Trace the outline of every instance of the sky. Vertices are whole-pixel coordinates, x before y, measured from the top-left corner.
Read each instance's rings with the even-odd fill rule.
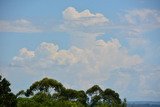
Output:
[[[53,78],[61,82],[66,87],[81,90],[81,89],[86,90],[97,83],[102,89],[110,88],[119,93],[121,98],[126,98],[130,101],[160,101],[160,84],[158,84],[160,80],[160,4],[160,0],[78,0],[4,0],[0,0],[0,74],[11,82],[11,88],[14,93],[16,93],[21,90],[26,90],[32,83],[45,77]]]

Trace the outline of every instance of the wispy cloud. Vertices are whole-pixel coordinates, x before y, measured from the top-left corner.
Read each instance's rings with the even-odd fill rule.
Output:
[[[42,30],[37,27],[36,26],[32,24],[33,23],[29,21],[24,19],[18,19],[20,20],[10,21],[4,20],[0,20],[0,32],[41,32]]]
[[[133,9],[135,10],[130,10],[126,11],[126,14],[124,16],[125,20],[127,20],[127,22],[134,25],[138,25],[151,24],[156,24],[158,23],[159,25],[160,21],[160,12],[158,10],[150,9]]]
[[[155,29],[159,29],[160,27],[160,14],[159,10],[152,9],[148,9],[142,8],[144,9],[136,9],[125,11],[125,12],[121,14],[122,23],[123,23],[127,26],[123,28],[127,31],[123,31],[130,37],[136,37],[142,35],[143,35],[143,33],[151,31]]]

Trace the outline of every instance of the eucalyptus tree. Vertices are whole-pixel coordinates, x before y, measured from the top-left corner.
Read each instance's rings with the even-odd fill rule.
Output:
[[[10,86],[9,88],[10,84],[9,81],[7,81],[4,77],[3,80],[1,74],[0,76],[0,107],[16,107],[16,102],[17,104],[16,100],[16,96],[11,92]]]
[[[24,95],[29,96],[33,94],[34,94],[34,92],[38,91],[39,93],[39,91],[42,92],[47,93],[45,94],[50,94],[49,90],[52,89],[54,89],[55,92],[60,93],[65,89],[61,83],[53,79],[45,78],[39,81],[37,81],[31,85],[29,89],[27,89],[26,94]]]
[[[28,97],[33,95],[34,96],[27,99],[31,99],[39,104],[42,102],[49,104],[53,104],[57,102],[68,102],[77,104],[81,104],[87,107],[91,106],[92,107],[98,107],[103,106],[108,107],[126,107],[126,101],[124,102],[119,98],[119,94],[117,93],[113,90],[108,88],[104,90],[103,90],[97,85],[95,85],[90,88],[85,92],[82,90],[66,89],[61,83],[56,80],[47,78],[45,78],[43,79],[35,82],[24,92],[23,90],[18,93],[17,92],[17,97],[21,95],[24,95]],[[52,90],[55,93],[51,94]]]
[[[111,105],[111,104],[115,103],[113,104],[121,104],[121,99],[119,98],[119,94],[117,93],[113,90],[108,88],[109,89],[105,89],[102,95],[104,102],[105,102]]]
[[[90,102],[87,103],[90,103],[91,106],[94,106],[95,105],[102,100],[102,96],[103,90],[97,85],[95,85],[93,86],[86,91],[86,93],[90,98]]]

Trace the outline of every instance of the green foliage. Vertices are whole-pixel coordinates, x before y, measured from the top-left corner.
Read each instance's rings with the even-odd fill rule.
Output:
[[[51,100],[52,99],[50,94],[47,94],[43,92],[40,92],[38,93],[32,97],[33,100],[39,103],[40,103]]]
[[[4,78],[3,80],[1,75],[0,74],[0,107],[16,107],[16,102],[17,104],[16,100],[16,96],[12,93],[10,87],[9,89],[10,83]]]
[[[116,104],[114,103],[110,105],[106,103],[100,103],[102,104],[98,104],[93,107],[124,107],[120,104]]]
[[[59,101],[46,98],[42,99],[44,98],[40,99],[42,98],[38,99],[40,98],[36,99],[38,98],[18,98],[17,100],[18,102],[17,107],[85,107],[80,103],[79,102],[65,101],[59,100]],[[41,101],[43,102],[40,102]]]
[[[91,107],[92,107],[98,103],[101,102],[102,98],[103,90],[97,85],[95,85],[93,86],[86,91],[86,94],[90,96],[91,98],[91,102],[90,103]]]
[[[122,103],[122,107],[127,107],[127,102],[126,97]]]
[[[18,107],[126,107],[126,100],[124,100],[124,102],[123,103],[119,97],[119,94],[114,91],[115,90],[110,89],[106,89],[103,91],[98,85],[94,85],[94,86],[90,88],[85,92],[82,90],[78,91],[73,89],[67,89],[59,82],[53,79],[45,78],[43,80],[37,81],[30,86],[30,88],[25,91],[20,91],[17,95],[17,96],[21,95],[25,95],[27,97],[32,96],[29,98],[18,98]],[[50,93],[51,89],[53,89],[54,93],[52,94]]]
[[[18,97],[22,95],[25,95],[25,91],[23,90],[19,91],[16,95],[16,97]]]
[[[93,86],[86,91],[86,95],[87,94],[91,96],[94,94],[97,95],[102,93],[104,91],[97,85],[95,85]]]
[[[40,107],[40,104],[39,104],[31,98],[17,98],[17,103],[18,101],[17,106],[18,107]]]
[[[104,89],[103,95],[102,95],[105,102],[107,102],[109,104],[115,104],[113,103],[117,104],[121,104],[121,99],[119,98],[119,94],[114,91],[115,90],[110,89],[106,89],[105,91]]]
[[[59,82],[53,79],[45,78],[32,84],[26,91],[22,90],[17,93],[16,96],[12,93],[11,94],[11,89],[9,88],[10,84],[5,78],[3,80],[1,76],[0,77],[0,107],[126,107],[127,105],[126,100],[125,98],[123,102],[119,97],[119,94],[115,92],[115,91],[111,89],[107,89],[103,90],[97,85],[95,85],[87,90],[86,92],[82,90],[67,89]]]
[[[82,104],[78,102],[64,101],[57,101],[56,103],[55,101],[54,107],[84,107],[84,105],[82,105]]]
[[[31,85],[30,90],[35,91],[36,90],[48,92],[49,90],[49,88],[53,88],[56,92],[61,92],[64,87],[63,86],[61,83],[53,79],[45,78],[41,80],[36,82]]]
[[[54,89],[56,92],[61,93],[64,89],[65,91],[65,89],[61,83],[53,79],[45,78],[39,81],[37,81],[31,85],[29,89],[27,89],[26,93],[25,91],[25,96],[28,97],[34,95],[34,91],[38,91],[42,92],[42,91],[46,93],[49,93],[49,89]]]

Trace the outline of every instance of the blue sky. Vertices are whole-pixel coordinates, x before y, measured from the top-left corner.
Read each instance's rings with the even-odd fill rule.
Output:
[[[155,101],[159,101],[160,97],[160,85],[156,83],[160,82],[160,35],[160,0],[121,0],[121,3],[117,0],[95,0],[93,1],[85,0],[16,0],[12,1],[8,0],[0,0],[0,48],[1,52],[0,57],[0,73],[10,81],[12,85],[11,87],[13,92],[18,92],[19,90],[26,89],[35,81],[41,79],[46,76],[56,79],[63,83],[67,88],[83,89],[85,90],[95,84],[100,85],[103,89],[107,88],[111,88],[115,90],[120,94],[121,98],[127,98],[128,100]]]

